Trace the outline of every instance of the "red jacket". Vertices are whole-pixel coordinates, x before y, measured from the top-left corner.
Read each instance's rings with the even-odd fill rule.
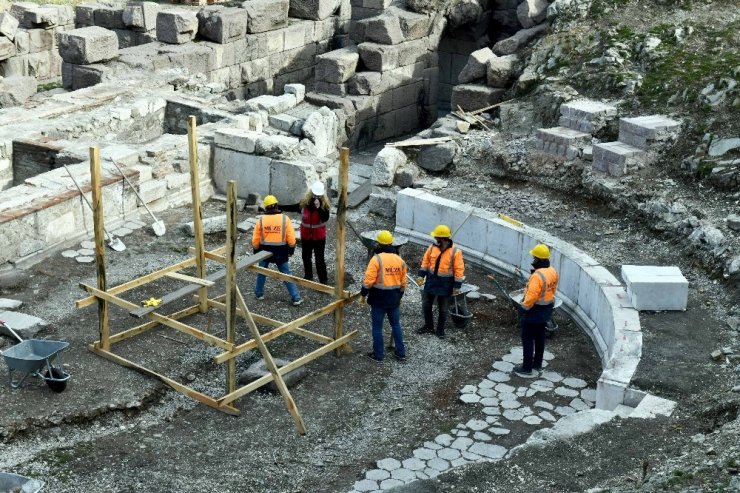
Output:
[[[330,211],[323,208],[315,209],[312,203],[303,208],[301,221],[300,232],[301,240],[324,240],[326,237],[326,221],[329,219]]]

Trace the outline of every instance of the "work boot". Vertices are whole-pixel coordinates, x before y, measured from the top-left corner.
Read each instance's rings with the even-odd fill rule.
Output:
[[[383,360],[382,358],[378,358],[374,353],[375,352],[370,352],[366,354],[367,357],[377,363],[381,363]]]
[[[297,298],[293,300],[292,301],[293,306],[299,306],[302,304],[303,300],[302,298]]]
[[[418,334],[422,334],[429,333],[433,332],[433,330],[429,328],[426,325],[416,330],[417,335]]]
[[[536,372],[530,369],[531,370],[526,370],[520,365],[514,367],[512,371],[517,375],[523,378],[535,378],[539,376],[539,372]]]
[[[447,339],[444,331],[438,331],[440,330],[436,331],[436,336],[441,340]]]
[[[394,350],[392,353],[395,359],[399,361],[400,362],[405,363],[406,361],[406,355],[402,356]]]

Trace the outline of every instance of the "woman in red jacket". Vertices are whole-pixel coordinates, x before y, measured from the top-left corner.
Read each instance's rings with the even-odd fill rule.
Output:
[[[326,225],[330,215],[330,204],[323,183],[316,181],[300,203],[302,215],[300,229],[302,252],[302,258],[304,266],[304,279],[313,280],[312,253],[315,251],[317,275],[320,283],[327,284],[327,273],[325,261]]]

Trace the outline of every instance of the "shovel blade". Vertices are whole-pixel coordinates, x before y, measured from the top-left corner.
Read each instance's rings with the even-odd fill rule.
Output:
[[[120,252],[125,251],[126,247],[124,243],[118,238],[113,238],[108,242],[109,247],[115,251]]]
[[[160,237],[164,235],[166,232],[166,227],[162,220],[157,220],[156,222],[152,223],[151,227],[156,236]]]

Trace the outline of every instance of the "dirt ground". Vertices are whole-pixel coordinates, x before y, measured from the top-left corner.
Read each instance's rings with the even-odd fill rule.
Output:
[[[346,310],[346,329],[360,332],[349,354],[325,356],[308,365],[308,376],[291,390],[309,433],[299,437],[278,393],[256,392],[235,402],[243,414],[234,418],[197,404],[149,378],[94,356],[85,346],[97,338],[97,315],[94,307],[73,311],[73,300],[84,297],[78,283],[94,284],[95,267],[56,255],[31,269],[27,277],[4,283],[0,295],[25,301],[22,311],[47,319],[51,324],[40,336],[71,342],[64,356],[73,379],[65,393],[53,394],[37,381],[19,391],[0,386],[0,468],[43,479],[49,492],[96,491],[163,491],[346,492],[379,458],[408,457],[419,444],[471,418],[472,410],[458,400],[460,388],[485,376],[492,362],[520,343],[514,314],[481,270],[468,266],[468,281],[499,299],[470,303],[474,318],[466,329],[450,327],[448,340],[414,334],[421,324],[420,295],[410,287],[401,309],[409,360],[403,365],[388,357],[380,366],[363,356],[370,348],[369,310],[354,304]],[[698,411],[716,404],[731,383],[730,370],[710,361],[708,353],[728,341],[723,321],[729,295],[686,260],[673,258],[665,243],[623,218],[569,196],[481,177],[474,181],[463,174],[439,193],[524,220],[529,224],[549,229],[591,253],[617,275],[621,263],[679,264],[691,283],[688,312],[641,314],[645,348],[634,386],[680,402],[672,418],[643,422],[631,420],[613,422],[588,435],[543,451],[529,450],[504,461],[465,466],[432,480],[407,485],[406,491],[570,491],[586,489],[606,479],[634,475],[645,457],[656,463],[679,450],[677,443],[699,430],[712,429],[725,421],[711,414],[697,420]],[[216,397],[224,393],[224,371],[210,361],[220,351],[169,329],[157,329],[113,347],[116,352]],[[191,241],[176,226],[190,219],[190,210],[178,209],[163,214],[169,233],[158,239],[145,228],[125,237],[126,253],[109,252],[109,285],[114,285],[186,258]],[[563,374],[585,379],[592,388],[602,369],[589,339],[570,321],[559,314],[560,330],[547,346],[557,357],[552,367]],[[252,300],[253,274],[239,274],[239,284],[254,311],[287,322],[329,302],[328,295],[304,292],[305,305],[294,308],[283,285],[268,280],[265,302]],[[347,268],[349,289],[359,289],[365,262],[366,249],[348,232]],[[274,356],[292,360],[316,346],[294,335],[286,335],[268,345]],[[133,303],[177,289],[177,281],[164,280],[127,293]],[[350,213],[350,219],[362,230],[393,226],[388,220],[371,216],[366,205]],[[214,312],[189,318],[188,323],[217,334],[224,330],[223,315]],[[115,331],[137,324],[127,313],[113,308],[110,322]],[[422,249],[407,245],[402,252],[413,272],[418,267]],[[529,430],[516,428],[501,444],[508,448],[526,440]],[[239,371],[259,359],[255,351],[238,358]],[[222,214],[223,203],[209,201],[204,216]],[[329,318],[308,326],[328,335],[332,329]],[[208,247],[221,246],[224,235],[208,235]],[[290,261],[294,273],[302,274],[299,254]],[[184,300],[167,307],[174,311],[191,303]],[[513,281],[503,280],[507,290],[517,288]],[[240,337],[246,340],[246,326],[239,326]],[[549,209],[546,222],[538,211]]]

